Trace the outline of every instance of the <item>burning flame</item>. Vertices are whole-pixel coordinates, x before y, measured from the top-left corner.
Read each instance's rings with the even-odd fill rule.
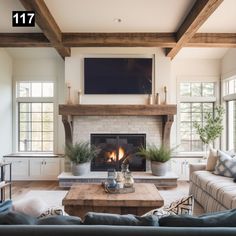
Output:
[[[119,147],[118,154],[118,159],[121,160],[124,156],[125,152],[123,148]]]
[[[121,147],[119,147],[118,152],[118,160],[120,160],[124,157],[125,153],[124,149]],[[109,162],[113,161],[111,160],[116,160],[116,151],[111,151],[113,152],[109,152],[108,161]]]

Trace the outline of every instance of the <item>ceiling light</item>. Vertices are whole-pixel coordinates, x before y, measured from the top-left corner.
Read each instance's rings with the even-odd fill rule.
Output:
[[[121,23],[122,21],[122,19],[120,18],[115,18],[112,20],[116,23]]]

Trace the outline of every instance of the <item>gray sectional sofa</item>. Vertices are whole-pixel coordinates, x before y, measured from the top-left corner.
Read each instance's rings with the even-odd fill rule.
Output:
[[[209,171],[206,171],[206,164],[190,164],[190,194],[192,194],[197,202],[204,208],[205,212],[213,212],[236,208],[236,183],[232,181],[234,179],[222,176],[216,175]]]

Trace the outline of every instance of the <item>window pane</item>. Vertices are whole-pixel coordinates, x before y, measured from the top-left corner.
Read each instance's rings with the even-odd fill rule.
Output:
[[[200,97],[201,95],[201,83],[191,83],[191,95],[194,97]]]
[[[45,122],[49,121],[53,121],[53,113],[43,113],[43,120],[44,122],[47,121]]]
[[[20,108],[21,112],[30,112],[31,110],[31,104],[29,103],[20,103]]]
[[[18,84],[18,90],[19,88],[18,93],[19,97],[29,97],[31,96],[30,91],[30,83],[24,83],[22,82]]]
[[[42,84],[40,83],[33,83],[31,84],[32,88],[32,97],[41,97],[42,95]]]
[[[181,122],[180,129],[180,131],[186,132],[190,132],[191,130],[191,122]]]
[[[51,103],[44,103],[43,106],[43,112],[53,112],[53,104]]]
[[[213,112],[213,104],[211,103],[203,103],[203,112]]]
[[[42,113],[32,113],[32,120],[33,122],[37,122],[42,120]]]
[[[214,96],[214,83],[203,83],[203,90],[202,92],[204,97],[210,97]]]
[[[43,97],[53,97],[53,83],[43,83]]]
[[[48,151],[46,150],[50,151],[53,151],[53,143],[51,142],[43,142],[43,151]]]
[[[190,104],[191,103],[181,103],[180,106],[181,112],[190,112],[191,107]]]
[[[181,122],[186,121],[191,121],[191,117],[189,113],[181,113]]]
[[[41,112],[41,103],[32,103],[32,112]]]
[[[197,113],[202,112],[202,104],[200,103],[192,103],[192,111],[193,113]]]
[[[43,131],[53,131],[53,123],[51,122],[44,122],[43,125]]]
[[[229,101],[227,105],[228,107],[227,117],[228,123],[228,128],[227,132],[228,136],[228,145],[227,145],[229,150],[236,150],[236,101]]]
[[[38,151],[45,151],[49,152],[53,151],[53,139],[54,135],[53,128],[53,103],[19,103],[19,132],[19,151],[29,152]],[[48,110],[52,112],[43,112],[43,110]]]
[[[191,89],[190,83],[181,83],[180,86],[180,96],[191,96],[191,90],[190,87]]]

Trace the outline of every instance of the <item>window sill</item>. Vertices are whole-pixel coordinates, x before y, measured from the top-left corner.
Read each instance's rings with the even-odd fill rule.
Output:
[[[188,152],[190,153],[184,152],[186,153],[177,153],[172,155],[172,158],[203,158],[204,154],[204,152],[194,152],[196,153],[192,152]]]

